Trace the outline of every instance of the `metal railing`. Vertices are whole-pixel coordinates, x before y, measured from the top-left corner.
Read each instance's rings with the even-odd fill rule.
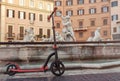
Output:
[[[120,38],[120,34],[114,34],[112,35],[114,40],[119,40]]]
[[[15,33],[6,33],[5,38],[5,39],[10,40],[14,40],[15,36]]]

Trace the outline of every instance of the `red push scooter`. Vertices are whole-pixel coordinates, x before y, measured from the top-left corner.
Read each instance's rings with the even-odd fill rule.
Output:
[[[64,64],[58,59],[57,46],[55,34],[54,18],[54,13],[56,12],[57,8],[56,6],[54,9],[54,10],[48,18],[49,21],[51,17],[52,19],[52,25],[54,26],[52,26],[54,38],[54,44],[53,49],[54,47],[54,52],[48,56],[48,57],[44,64],[41,68],[26,69],[21,69],[19,65],[15,63],[10,63],[7,65],[6,74],[10,75],[11,76],[15,75],[16,73],[20,73],[35,72],[46,72],[49,68],[47,66],[49,61],[51,57],[55,56],[55,60],[51,63],[50,68],[51,71],[54,75],[59,76],[60,76],[64,73],[65,69]]]

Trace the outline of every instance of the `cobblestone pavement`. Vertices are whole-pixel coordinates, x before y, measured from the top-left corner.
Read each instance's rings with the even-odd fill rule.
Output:
[[[29,78],[19,78],[7,79],[5,80],[4,78],[4,81],[120,81],[120,73],[105,73],[103,74],[92,74],[78,75],[71,75],[67,76],[63,75],[65,76],[55,77],[57,76],[51,77],[43,77]]]
[[[35,73],[26,73],[16,74],[15,76],[11,77],[7,75],[1,74],[0,77],[0,81],[120,81],[120,67],[114,67],[116,68],[101,69],[90,69],[74,70],[67,70],[64,74],[64,75],[60,77],[55,77],[51,72],[41,73],[43,72]]]

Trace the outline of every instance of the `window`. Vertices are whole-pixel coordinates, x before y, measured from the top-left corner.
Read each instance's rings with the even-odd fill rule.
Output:
[[[79,15],[83,15],[84,13],[84,9],[81,9],[77,11],[78,16]]]
[[[77,3],[80,4],[84,4],[84,0],[77,0]]]
[[[35,13],[29,13],[29,20],[34,21],[35,19]]]
[[[60,28],[60,23],[56,23],[56,27],[59,28]]]
[[[109,0],[100,0],[103,2],[107,2]]]
[[[40,8],[38,9],[43,9],[43,3],[41,1],[38,6]]]
[[[112,2],[111,3],[112,8],[113,7],[118,6],[118,1],[114,1]]]
[[[103,19],[103,25],[107,25],[108,23],[108,19]]]
[[[95,3],[97,1],[95,0],[89,0],[89,3]]]
[[[20,37],[24,37],[24,27],[21,26],[20,29],[19,33],[20,31]]]
[[[30,0],[30,7],[34,7],[34,0]]]
[[[39,37],[42,38],[43,34],[43,29],[41,28],[39,28]]]
[[[91,14],[95,14],[96,12],[96,8],[92,8],[90,9],[89,10],[90,15]]]
[[[79,27],[82,28],[83,28],[83,21],[79,21]]]
[[[109,7],[105,6],[103,7],[102,8],[102,12],[108,12],[109,11]]]
[[[117,28],[115,26],[113,29],[113,33],[116,33],[117,32]]]
[[[91,20],[90,24],[91,26],[95,26],[95,20]]]
[[[20,6],[24,6],[24,0],[19,0],[19,4]]]
[[[8,28],[8,37],[12,37],[13,35],[12,36],[13,32],[13,26],[9,25]]]
[[[117,15],[112,15],[112,21],[118,20],[118,15],[116,14]]]
[[[47,29],[47,38],[50,38],[50,29]]]
[[[12,4],[13,2],[13,0],[7,0],[9,1],[7,2]]]
[[[41,14],[39,14],[39,21],[43,21],[43,15]]]
[[[55,6],[61,6],[61,1],[55,1]]]
[[[15,14],[15,11],[10,9],[7,9],[7,17],[12,18],[14,18]]]
[[[67,6],[71,6],[73,3],[73,1],[71,0],[67,0],[66,3]]]
[[[56,16],[61,16],[62,12],[60,11],[56,11]]]
[[[25,19],[26,17],[26,13],[22,11],[18,11],[18,18],[21,19]]]
[[[107,36],[107,31],[103,31],[103,35],[106,36]]]
[[[73,15],[73,11],[71,10],[67,11],[66,10],[66,15],[72,16]]]
[[[79,32],[79,37],[82,38],[83,36],[83,32]]]
[[[47,10],[50,11],[51,9],[51,5],[49,3],[47,6]]]

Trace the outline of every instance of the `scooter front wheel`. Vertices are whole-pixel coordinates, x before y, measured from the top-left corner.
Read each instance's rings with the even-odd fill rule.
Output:
[[[17,66],[14,64],[9,64],[7,67],[6,73],[10,76],[12,76],[16,74],[16,72],[15,71],[11,71],[11,69],[17,69]]]
[[[65,71],[65,68],[64,64],[60,61],[56,61],[52,62],[52,63],[50,67],[51,72],[55,75],[57,76],[61,76]]]

